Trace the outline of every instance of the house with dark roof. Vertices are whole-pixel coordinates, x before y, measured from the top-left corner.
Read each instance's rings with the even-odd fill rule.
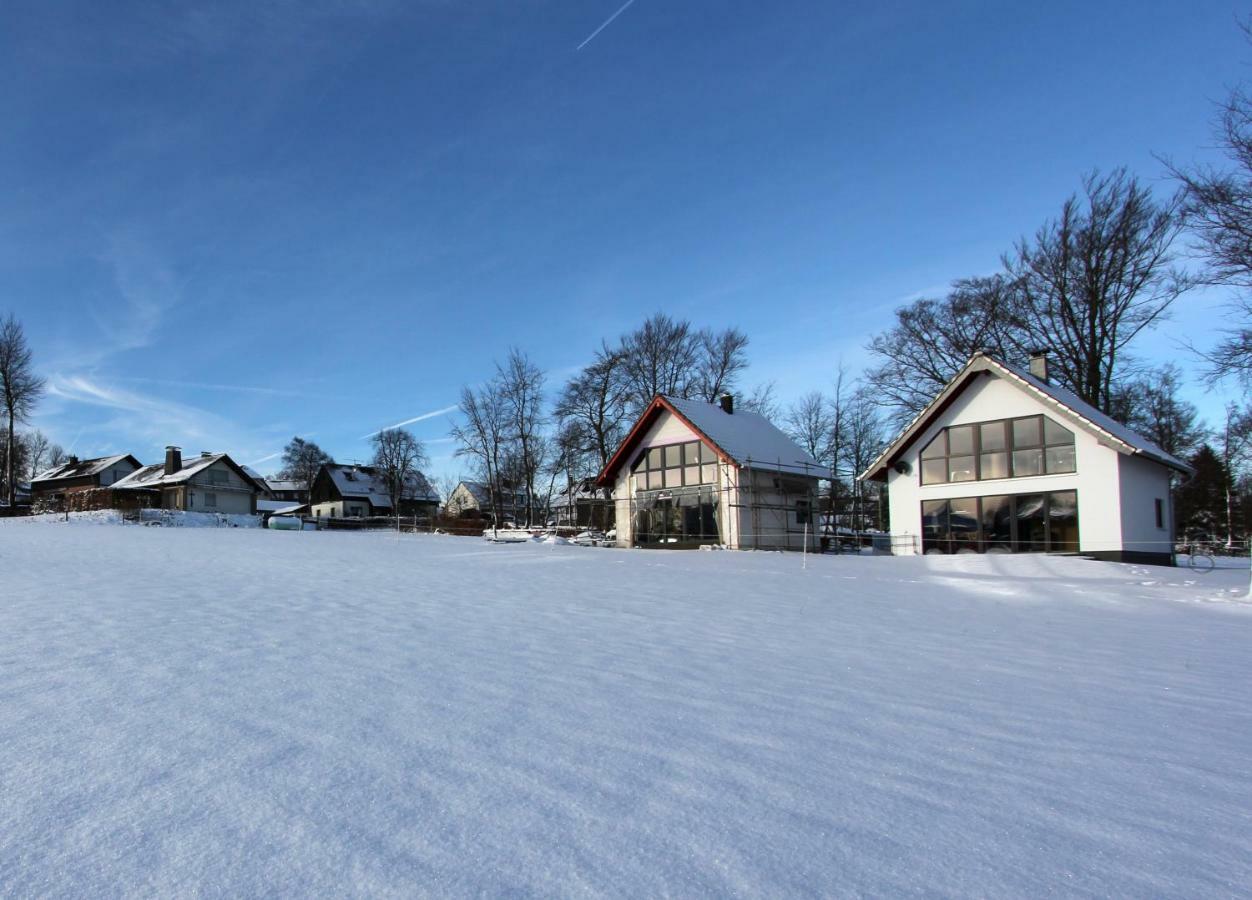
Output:
[[[557,526],[601,529],[607,530],[615,526],[615,510],[612,499],[607,495],[609,491],[599,486],[594,478],[584,478],[576,480],[557,491],[552,497],[550,511]]]
[[[978,352],[859,477],[887,483],[893,546],[896,553],[1073,552],[1103,559],[1166,564],[1173,563],[1173,516],[1171,474],[1190,474],[1189,466],[1049,379],[1047,354],[1035,354],[1027,371]]]
[[[63,463],[37,475],[30,483],[31,502],[44,507],[60,507],[68,502],[72,506],[73,494],[83,494],[114,485],[141,467],[140,461],[129,453],[86,459],[70,456]]]
[[[227,514],[256,514],[258,498],[264,490],[245,469],[224,453],[204,453],[187,461],[183,460],[180,447],[168,446],[164,463],[143,466],[111,486],[118,506],[147,506],[164,509]]]
[[[731,395],[713,404],[658,395],[646,408],[597,479],[598,486],[613,488],[617,544],[626,547],[687,548],[716,544],[734,549],[800,549],[817,545],[813,519],[819,480],[830,473],[764,416],[735,409]]]
[[[363,518],[377,516],[431,516],[438,510],[439,497],[422,472],[415,472],[408,478],[399,503],[399,510],[394,510],[385,479],[375,467],[363,465],[343,465],[329,462],[320,468],[310,489],[310,504],[311,514],[318,517],[341,518]]]
[[[484,482],[462,480],[451,492],[445,504],[445,513],[452,518],[476,517],[491,518],[496,505],[497,494],[502,520],[506,521],[525,522],[527,515],[526,491],[516,489],[507,484],[497,490]]]

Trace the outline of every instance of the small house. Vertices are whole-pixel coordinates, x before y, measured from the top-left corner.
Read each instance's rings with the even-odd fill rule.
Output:
[[[690,548],[711,544],[736,549],[800,549],[817,544],[813,515],[819,480],[829,472],[766,418],[754,412],[735,411],[733,397],[726,395],[718,405],[658,395],[647,407],[597,479],[600,487],[613,487],[617,544],[626,547]]]
[[[115,505],[135,505],[174,510],[228,514],[256,514],[257,500],[263,489],[246,470],[224,453],[204,453],[184,463],[180,447],[168,446],[164,463],[141,467],[113,485],[113,491],[119,501]],[[128,494],[131,503],[125,503]]]
[[[612,499],[606,495],[609,491],[598,486],[595,478],[581,478],[559,490],[553,497],[551,504],[551,512],[557,526],[564,527],[591,528],[605,530],[613,528],[615,524],[615,510]]]
[[[375,467],[363,465],[346,465],[327,463],[320,468],[311,486],[309,499],[311,514],[318,517],[339,518],[362,518],[382,516],[432,516],[438,509],[439,497],[421,471],[410,474],[403,491],[398,510],[393,510],[386,480]]]
[[[483,481],[460,481],[452,491],[445,504],[445,514],[452,518],[471,517],[492,518],[497,499],[502,519],[507,521],[524,522],[527,518],[527,495],[525,489],[519,490],[507,484],[497,490]]]
[[[76,500],[85,500],[88,493],[114,485],[141,467],[140,461],[129,453],[81,460],[71,455],[65,462],[37,475],[30,483],[31,502],[43,508],[80,507]],[[79,499],[73,496],[78,494],[85,495]]]

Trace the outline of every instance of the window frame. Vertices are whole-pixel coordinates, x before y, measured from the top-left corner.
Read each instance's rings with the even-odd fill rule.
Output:
[[[1077,474],[1076,433],[1044,412],[1035,414],[944,426],[919,452],[918,479],[921,486],[952,484],[1069,474]],[[952,454],[951,429],[970,429],[972,447],[968,453]],[[1074,448],[1071,467],[1050,471],[1049,451],[1057,448]],[[1017,454],[1038,452],[1040,472],[1018,473]],[[983,433],[986,428],[997,425],[1003,428],[1003,446],[983,449]],[[1002,458],[1005,475],[984,476],[984,456]],[[1035,440],[1031,442],[1029,434],[1020,444],[1017,438],[1017,423],[1035,422]],[[967,459],[972,466],[972,478],[954,478],[953,460],[958,460],[962,472]],[[1069,437],[1069,441],[1049,441],[1049,423]],[[942,461],[942,477],[938,478],[938,462]],[[930,452],[937,444],[941,445],[941,452]]]
[[[697,439],[648,447],[640,454],[631,471],[636,480],[635,492],[673,489],[714,485],[717,477],[716,462],[716,452],[701,440]],[[676,455],[677,465],[667,464]],[[696,480],[688,481],[689,474],[694,474]],[[711,480],[705,480],[706,471],[712,476]]]

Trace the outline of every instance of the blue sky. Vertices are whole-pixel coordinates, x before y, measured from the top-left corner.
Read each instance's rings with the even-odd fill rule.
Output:
[[[1252,55],[1235,24],[1243,9],[1228,3],[1009,3],[671,2],[636,0],[581,49],[577,49],[623,2],[338,2],[208,4],[6,3],[0,38],[0,195],[0,306],[22,319],[52,391],[33,423],[81,456],[126,450],[150,461],[171,441],[190,451],[223,449],[268,473],[291,434],[309,436],[340,459],[368,458],[368,433],[405,420],[430,446],[434,471],[458,472],[445,436],[460,386],[483,379],[512,343],[525,348],[558,382],[588,358],[602,336],[615,337],[658,309],[711,326],[737,325],[752,337],[749,385],[773,380],[781,400],[828,383],[837,359],[861,366],[866,341],[907,298],[940,292],[954,278],[994,271],[1001,252],[1056,211],[1087,170],[1124,165],[1168,191],[1156,153],[1183,161],[1211,159],[1212,103],[1247,74]],[[1171,325],[1140,346],[1144,355],[1187,361],[1176,340],[1212,341],[1220,297],[1208,292],[1181,300]],[[1191,397],[1211,412],[1222,398],[1194,386]]]

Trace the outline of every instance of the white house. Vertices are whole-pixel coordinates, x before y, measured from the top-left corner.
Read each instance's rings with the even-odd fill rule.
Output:
[[[658,396],[647,407],[596,481],[603,487],[612,485],[618,546],[680,548],[716,543],[734,549],[800,549],[817,543],[813,518],[819,479],[829,472],[768,420],[756,413],[734,410],[733,398],[725,396],[720,405]]]
[[[350,518],[399,515],[410,516],[431,516],[437,511],[439,498],[422,472],[414,471],[408,475],[399,500],[399,510],[394,511],[385,475],[375,467],[365,465],[328,463],[321,466],[310,489],[309,498],[311,513],[315,517]]]
[[[1171,472],[1190,473],[1190,467],[1048,379],[1046,355],[1035,355],[1027,372],[979,352],[953,378],[860,477],[887,482],[894,552],[1076,552],[1103,559],[1170,564],[1173,560]]]

